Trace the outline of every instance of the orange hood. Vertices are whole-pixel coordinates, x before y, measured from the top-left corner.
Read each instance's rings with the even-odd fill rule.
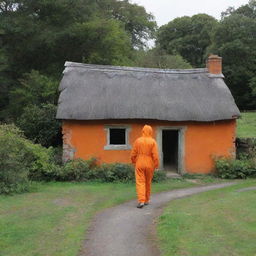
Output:
[[[147,125],[145,125],[142,130],[142,136],[145,137],[152,137],[153,131],[151,126]]]

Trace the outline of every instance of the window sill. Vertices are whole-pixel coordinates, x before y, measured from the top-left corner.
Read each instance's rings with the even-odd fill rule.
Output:
[[[104,150],[130,150],[131,148],[131,146],[129,145],[106,145],[105,147],[104,145]]]

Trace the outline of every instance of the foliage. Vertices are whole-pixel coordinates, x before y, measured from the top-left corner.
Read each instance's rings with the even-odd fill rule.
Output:
[[[221,20],[213,34],[213,44],[209,47],[208,52],[213,52],[223,57],[223,72],[226,78],[225,80],[231,91],[238,105],[242,109],[256,109],[256,96],[254,92],[256,86],[255,82],[256,76],[256,65],[255,61],[256,55],[256,39],[255,35],[256,27],[256,18],[251,16],[246,13],[242,13],[243,8],[234,10],[229,13]],[[251,8],[251,12],[255,12],[254,7],[250,7],[250,5],[245,5],[246,9]]]
[[[194,67],[205,67],[204,63],[207,56],[212,53],[217,54],[223,58],[223,72],[225,76],[225,80],[233,95],[239,108],[243,110],[252,110],[256,108],[256,65],[255,61],[256,55],[256,39],[255,35],[256,27],[256,0],[250,0],[248,4],[235,9],[230,7],[226,11],[222,13],[222,18],[220,22],[217,21],[212,17],[205,14],[200,14],[189,17],[186,16],[177,18],[160,28],[157,34],[157,42],[158,46],[169,54],[179,54]]]
[[[58,175],[57,180],[68,181],[86,181],[91,180],[103,182],[126,182],[134,180],[134,171],[131,165],[119,163],[96,165],[97,160],[94,158],[88,160],[78,159],[72,160],[67,162],[60,171]]]
[[[28,174],[28,170],[30,163],[29,158],[30,154],[28,149],[24,149],[25,140],[23,139],[21,131],[14,126],[10,125],[1,125],[0,128],[0,181],[0,194],[3,193],[9,194],[10,193],[27,191],[29,188]]]
[[[93,173],[92,179],[98,180],[104,182],[125,182],[134,181],[134,169],[132,165],[125,164],[119,163],[115,163],[111,164],[103,164],[99,166],[94,170],[92,171],[92,175]]]
[[[12,57],[12,66],[16,72],[20,75],[33,69],[53,74],[57,71],[61,72],[65,60],[82,62],[84,52],[90,53],[90,48],[94,48],[94,53],[101,57],[102,52],[106,56],[110,53],[110,57],[115,54],[111,48],[119,48],[120,43],[123,39],[125,34],[130,40],[123,41],[123,44],[127,44],[127,48],[143,45],[145,40],[152,38],[156,25],[152,15],[147,13],[143,7],[128,2],[130,1],[104,0],[95,1],[87,0],[81,0],[77,1],[69,0],[45,0],[34,1],[27,0],[13,1],[14,6],[5,8],[0,13],[1,24],[0,28],[4,31],[3,43],[7,51]],[[126,49],[122,50],[123,45],[118,51],[122,52],[122,57],[126,58],[127,54]],[[111,46],[107,52],[103,52],[101,48],[106,42],[106,47]],[[113,64],[111,57],[107,60],[108,64]],[[8,5],[7,1],[1,1],[2,5]],[[29,40],[31,47],[26,47]],[[72,40],[72,37],[77,40]]]
[[[220,158],[215,160],[217,175],[222,178],[229,179],[244,179],[248,177],[256,177],[256,163],[255,163],[250,159],[243,159],[241,160],[237,159],[233,160],[233,159]]]
[[[91,159],[87,161],[82,159],[76,159],[66,162],[64,165],[59,171],[56,175],[56,180],[65,181],[86,181],[90,179],[92,175],[91,174],[91,168],[94,167],[94,162],[97,160]]]
[[[135,52],[135,61],[134,65],[140,67],[152,68],[169,69],[185,69],[192,68],[190,64],[185,61],[180,55],[172,55],[168,54],[164,51],[157,48],[156,48],[146,51],[139,51]]]
[[[51,180],[53,179],[58,167],[53,163],[52,158],[52,148],[46,149],[39,145],[33,143],[25,138],[21,130],[13,125],[0,125],[0,145],[1,143],[0,152],[0,193],[10,193],[27,191],[29,188],[29,180]]]
[[[57,100],[58,92],[58,81],[54,79],[41,74],[37,71],[33,70],[29,73],[24,74],[22,79],[19,79],[20,83],[19,87],[14,88],[11,92],[11,97],[10,95],[11,100],[10,107],[9,106],[11,112],[14,116],[18,116],[22,113],[24,108],[32,105],[36,105],[38,106],[42,104],[56,104]]]
[[[22,114],[24,106],[35,104],[56,104],[57,92],[57,87],[65,61],[84,62],[97,64],[126,65],[130,66],[132,62],[132,52],[134,48],[143,48],[146,40],[154,36],[156,25],[154,17],[141,6],[126,1],[110,0],[101,0],[97,1],[87,0],[80,0],[76,1],[70,0],[40,0],[36,1],[26,0],[16,0],[11,1],[0,1],[0,109],[0,121],[13,122]]]
[[[159,30],[157,34],[157,43],[161,49],[165,50],[169,54],[179,54],[194,67],[205,67],[206,48],[211,44],[211,34],[213,30],[217,24],[217,20],[210,16],[206,14],[198,14],[191,17],[186,16],[175,19],[167,24],[162,26]]]
[[[229,7],[226,11],[222,12],[222,16],[221,14],[222,19],[233,14],[237,14],[245,16],[251,18],[256,18],[256,0],[249,0],[248,4],[244,5],[241,6],[236,9],[233,7]]]
[[[44,104],[40,105],[30,105],[24,108],[22,115],[18,118],[17,122],[17,126],[23,130],[26,137],[35,142],[47,147],[57,145],[59,141],[58,140],[60,136],[60,129],[61,123],[56,120],[56,106],[52,104]]]
[[[167,178],[166,171],[158,170],[159,171],[155,171],[154,173],[153,180],[151,181],[156,182],[161,182],[167,180]]]
[[[23,133],[18,128],[13,125],[0,125],[0,145],[1,143],[0,152],[0,181],[1,185],[0,193],[7,193],[20,192],[25,191],[29,189],[29,179],[39,179],[39,175],[41,181],[42,177],[38,174],[44,173],[44,176],[48,176],[49,179],[51,179],[51,173],[55,171],[55,165],[51,161],[51,149],[46,149],[39,145],[34,144],[28,140],[24,138]]]
[[[58,54],[65,56],[65,60],[70,60],[78,62],[83,62],[87,63],[100,64],[124,65],[130,63],[129,56],[130,58],[131,44],[128,36],[123,29],[121,23],[115,20],[110,20],[99,19],[83,23],[76,23],[71,26],[68,32],[59,39],[59,44],[62,44],[62,48],[56,49],[57,52],[62,51],[66,51]]]
[[[3,118],[4,114],[3,109],[8,103],[8,86],[10,82],[7,76],[8,66],[8,62],[7,55],[3,49],[1,48],[0,49],[0,122]],[[1,35],[1,30],[0,32],[0,37]],[[1,43],[0,45],[1,46]]]
[[[134,176],[134,167],[129,164],[118,163],[97,165],[97,158],[93,158],[88,160],[79,159],[71,160],[64,164],[63,168],[59,169],[56,175],[56,180],[65,181],[90,181],[111,182],[134,182],[135,177]],[[167,179],[165,171],[157,171],[154,175],[153,182],[161,182]]]
[[[26,137],[44,146],[54,146],[61,143],[59,142],[60,134],[60,123],[56,119],[56,114],[57,90],[58,84],[57,80],[41,74],[37,71],[33,70],[29,73],[26,73],[20,81],[20,86],[11,90],[11,102],[9,105],[9,113],[10,113],[17,118],[16,123],[24,132]]]
[[[154,38],[156,29],[156,23],[152,14],[147,13],[144,7],[136,4],[132,4],[127,1],[112,1],[109,12],[112,13],[110,17],[121,21],[124,25],[125,30],[129,33],[133,47],[142,49],[144,47],[147,40]]]
[[[34,144],[30,143],[28,146],[31,156],[30,165],[28,169],[29,171],[29,179],[33,181],[54,181],[60,171],[61,167],[55,164],[54,159],[54,151],[52,147],[48,148],[49,149],[45,148],[38,144]]]

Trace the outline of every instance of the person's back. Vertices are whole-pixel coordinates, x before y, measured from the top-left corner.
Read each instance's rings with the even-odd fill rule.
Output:
[[[159,159],[158,154],[157,145],[156,141],[152,137],[152,129],[149,125],[144,125],[142,132],[142,137],[139,137],[135,142],[132,150],[131,157],[132,162],[135,164],[136,186],[138,197],[139,205],[144,205],[144,203],[148,204],[149,199],[150,195],[151,182],[155,168],[157,168],[159,164]]]

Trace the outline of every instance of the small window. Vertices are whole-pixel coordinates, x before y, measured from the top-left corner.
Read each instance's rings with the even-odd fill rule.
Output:
[[[108,143],[111,145],[125,145],[126,143],[126,129],[122,128],[110,128],[109,135],[110,142]]]
[[[108,125],[110,126],[105,126],[106,136],[106,144],[104,147],[105,150],[130,150],[131,148],[131,146],[129,144],[129,136],[130,128],[129,126],[125,126],[119,125],[121,126],[113,125]]]

